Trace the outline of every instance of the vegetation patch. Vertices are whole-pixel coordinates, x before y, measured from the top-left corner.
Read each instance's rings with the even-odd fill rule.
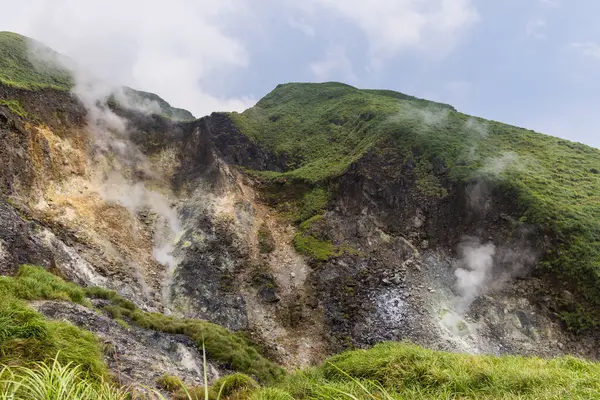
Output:
[[[171,375],[163,375],[156,380],[157,385],[161,388],[168,392],[172,393],[177,391],[183,387],[183,383],[179,377]]]
[[[67,323],[47,320],[27,305],[25,301],[36,300],[62,300],[89,305],[83,290],[76,285],[68,283],[40,268],[26,265],[22,267],[16,277],[0,277],[0,364],[25,364],[35,361],[49,361],[55,358],[62,363],[73,362],[81,366],[82,370],[94,376],[107,376],[107,369],[103,361],[100,344],[94,334]]]
[[[10,32],[0,32],[0,82],[12,86],[27,89],[51,88],[61,90],[69,90],[74,84],[71,74],[57,63],[58,59],[66,60],[66,59],[40,43],[21,35]],[[30,45],[34,48],[39,57],[32,57],[30,51]]]
[[[323,262],[327,261],[332,258],[340,256],[344,254],[359,254],[357,250],[346,244],[337,245],[328,240],[322,238],[317,230],[312,227],[324,218],[322,214],[313,217],[301,223],[297,232],[294,238],[294,248],[300,253],[308,256],[318,261]]]
[[[255,376],[264,383],[280,379],[284,373],[280,367],[263,357],[255,347],[245,338],[217,325],[206,321],[168,317],[162,314],[142,312],[132,303],[110,290],[94,287],[84,289],[75,284],[67,282],[39,267],[26,265],[21,267],[16,277],[0,277],[0,363],[26,363],[32,361],[47,361],[53,359],[58,352],[58,361],[62,363],[74,362],[95,376],[105,376],[107,372],[102,356],[101,347],[93,334],[67,323],[46,320],[42,315],[29,308],[25,301],[40,300],[51,300],[68,301],[91,307],[91,303],[88,297],[109,300],[110,304],[102,308],[114,319],[130,321],[143,328],[174,334],[183,334],[195,341],[199,348],[205,347],[208,357],[229,369],[246,373]]]
[[[31,90],[36,90],[46,88],[65,91],[71,90],[75,86],[75,81],[70,70],[67,66],[72,65],[73,61],[49,48],[41,43],[30,38],[11,32],[0,32],[0,83],[14,87]],[[123,92],[127,98],[127,106],[153,113],[175,121],[191,121],[195,119],[189,111],[171,106],[168,102],[155,94],[124,87]],[[114,97],[110,102],[115,102]]]
[[[209,400],[232,399],[247,399],[251,393],[260,387],[258,383],[253,379],[245,374],[235,373],[236,374],[227,375],[215,381],[206,391],[204,387],[183,388],[174,394],[174,400]]]
[[[14,114],[19,116],[22,118],[26,118],[27,114],[18,100],[8,100],[0,99],[0,105],[2,105],[8,107],[10,111]]]
[[[16,366],[4,367],[0,372],[0,399],[21,400],[45,399],[62,400],[76,399],[81,400],[124,400],[134,398],[138,398],[133,390],[126,390],[107,381],[90,379],[88,372],[80,365],[68,363],[63,365],[58,359],[48,362],[40,362],[26,366]]]
[[[260,228],[258,232],[259,249],[260,253],[264,254],[271,253],[275,248],[275,242],[271,233],[266,224],[263,223]]]

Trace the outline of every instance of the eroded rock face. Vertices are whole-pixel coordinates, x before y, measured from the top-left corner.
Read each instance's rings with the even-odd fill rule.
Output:
[[[31,304],[35,309],[50,319],[66,321],[95,333],[103,344],[105,361],[119,382],[125,385],[133,384],[138,386],[155,387],[157,379],[165,375],[177,376],[188,386],[203,386],[203,359],[194,342],[182,335],[172,335],[131,326],[126,327],[105,316],[91,310],[81,305],[62,302],[44,301]],[[208,362],[207,367],[207,375],[210,382],[218,378],[223,372]]]

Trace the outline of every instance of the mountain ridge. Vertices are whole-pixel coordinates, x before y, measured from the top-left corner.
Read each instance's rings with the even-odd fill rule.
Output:
[[[73,61],[35,40],[13,32],[0,31],[0,81],[8,85],[31,90],[46,88],[69,91],[74,88],[75,80],[72,70],[79,69]],[[182,121],[193,120],[194,116],[187,110],[173,107],[158,95],[152,93],[140,91],[127,87],[120,88],[130,103],[129,106],[146,107],[155,103],[160,114],[173,119]]]

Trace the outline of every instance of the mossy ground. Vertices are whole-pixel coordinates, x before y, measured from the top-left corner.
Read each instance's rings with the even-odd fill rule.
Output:
[[[8,107],[9,110],[13,113],[21,117],[22,118],[26,118],[27,114],[18,100],[8,100],[0,99],[0,105]]]
[[[340,256],[345,253],[350,254],[358,254],[358,251],[345,244],[335,244],[330,240],[321,237],[318,231],[314,229],[314,225],[319,223],[323,219],[323,215],[319,214],[312,217],[301,223],[297,232],[294,238],[294,246],[297,251],[310,257],[318,261],[324,262],[331,258]]]
[[[230,113],[231,118],[248,137],[267,150],[293,161],[283,173],[268,171],[254,172],[268,183],[283,182],[290,186],[322,188],[328,194],[331,190],[330,183],[369,151],[383,151],[394,154],[403,162],[414,165],[418,190],[428,197],[445,197],[448,189],[440,177],[456,182],[484,181],[506,193],[515,204],[522,222],[539,226],[553,240],[549,252],[542,257],[542,264],[551,275],[575,292],[579,300],[577,304],[565,304],[562,317],[574,330],[599,324],[600,295],[600,150],[580,144],[500,123],[476,118],[457,112],[450,106],[413,98],[396,92],[361,90],[339,83],[308,84],[294,83],[279,86],[250,109],[240,114]],[[302,221],[318,213],[317,207],[300,211],[304,192],[299,190],[295,199],[284,197],[279,204],[289,205],[296,220]],[[315,254],[329,253],[330,248],[320,248]],[[319,201],[321,211],[328,202]]]

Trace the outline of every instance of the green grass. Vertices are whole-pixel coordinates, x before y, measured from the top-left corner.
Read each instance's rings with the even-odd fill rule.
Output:
[[[47,361],[53,359],[58,352],[58,360],[65,363],[72,362],[77,363],[86,371],[96,376],[104,376],[108,373],[102,357],[100,344],[93,334],[67,323],[47,320],[27,305],[26,300],[65,300],[83,304],[89,304],[82,289],[73,284],[69,284],[39,268],[28,266],[23,266],[16,277],[0,277],[0,364],[24,364],[35,361]]]
[[[424,349],[416,345],[401,343],[382,343],[369,350],[355,350],[330,358],[324,365],[291,375],[282,383],[256,391],[250,395],[249,399],[451,399],[588,399],[600,397],[600,365],[571,357],[565,357],[549,360],[511,356],[496,357],[448,353]]]
[[[159,387],[171,393],[175,392],[184,386],[183,383],[179,377],[171,375],[164,375],[158,378],[156,382]]]
[[[295,83],[280,85],[251,108],[240,114],[230,113],[231,118],[242,132],[262,147],[292,160],[283,174],[269,171],[252,173],[267,182],[266,190],[269,200],[282,193],[281,201],[270,200],[277,207],[289,207],[295,221],[302,221],[320,212],[329,200],[323,197],[318,206],[300,213],[303,191],[298,190],[295,199],[287,195],[287,186],[316,187],[328,194],[333,189],[330,184],[369,151],[378,153],[390,161],[385,174],[400,177],[402,164],[413,164],[417,190],[427,197],[445,197],[451,188],[440,177],[440,173],[451,182],[470,182],[483,179],[515,203],[522,222],[538,225],[553,241],[550,252],[543,257],[542,264],[549,273],[577,295],[578,304],[564,304],[562,317],[574,330],[599,324],[600,299],[600,151],[591,147],[493,121],[479,119],[454,111],[452,107],[389,91],[360,90],[340,83],[309,84]],[[306,237],[298,247],[320,247],[316,253],[319,257],[330,252],[331,248]]]
[[[13,86],[27,89],[52,88],[60,90],[69,90],[73,85],[73,80],[69,73],[63,68],[57,66],[55,62],[48,61],[54,58],[60,58],[61,56],[39,43],[34,41],[35,47],[48,56],[48,60],[37,60],[33,63],[29,57],[28,46],[28,42],[32,40],[24,36],[10,32],[0,32],[0,82]]]
[[[26,305],[26,301],[39,300],[56,300],[74,302],[91,308],[90,298],[102,298],[110,301],[110,305],[102,308],[115,320],[166,333],[186,335],[196,342],[199,348],[205,348],[209,358],[229,369],[253,375],[263,382],[270,382],[280,379],[284,373],[281,368],[261,355],[257,349],[245,338],[213,323],[199,320],[168,317],[162,314],[141,311],[130,301],[107,289],[92,287],[84,289],[75,284],[67,282],[39,267],[25,265],[20,268],[17,277],[0,277],[0,352],[0,363],[24,363],[32,361],[46,361],[53,358],[60,349],[59,362],[74,362],[96,375],[106,374],[106,370],[97,338],[91,333],[67,323],[49,321]]]
[[[11,112],[21,117],[22,118],[26,118],[27,114],[18,100],[8,100],[0,99],[0,105],[2,105],[8,107]]]
[[[368,350],[354,350],[330,358],[323,365],[296,372],[275,383],[260,387],[256,381],[244,374],[233,374],[220,378],[209,387],[184,388],[178,378],[169,376],[162,380],[164,388],[175,392],[172,398],[209,400],[226,399],[249,400],[315,400],[319,399],[344,400],[360,399],[385,400],[419,399],[428,400],[467,399],[529,400],[540,399],[591,399],[600,397],[600,364],[571,357],[543,359],[533,357],[469,355],[428,350],[413,344],[388,342],[379,344]],[[46,363],[37,363],[22,367],[7,367],[0,372],[0,399],[66,400],[75,399],[119,399],[138,398],[132,388],[121,388],[102,380],[91,379],[86,371],[76,364],[61,364],[57,359]],[[148,390],[154,399],[162,399],[161,394]]]
[[[250,377],[244,374],[237,373],[228,375],[218,378],[206,391],[203,386],[181,389],[173,395],[174,400],[209,400],[232,399],[244,399],[252,392],[260,387],[258,383]]]
[[[57,359],[47,363],[41,362],[26,366],[14,367],[4,367],[0,372],[0,400],[7,400],[122,400],[131,399],[132,391],[126,390],[105,381],[92,380],[84,369],[79,365],[68,363],[63,365]]]

